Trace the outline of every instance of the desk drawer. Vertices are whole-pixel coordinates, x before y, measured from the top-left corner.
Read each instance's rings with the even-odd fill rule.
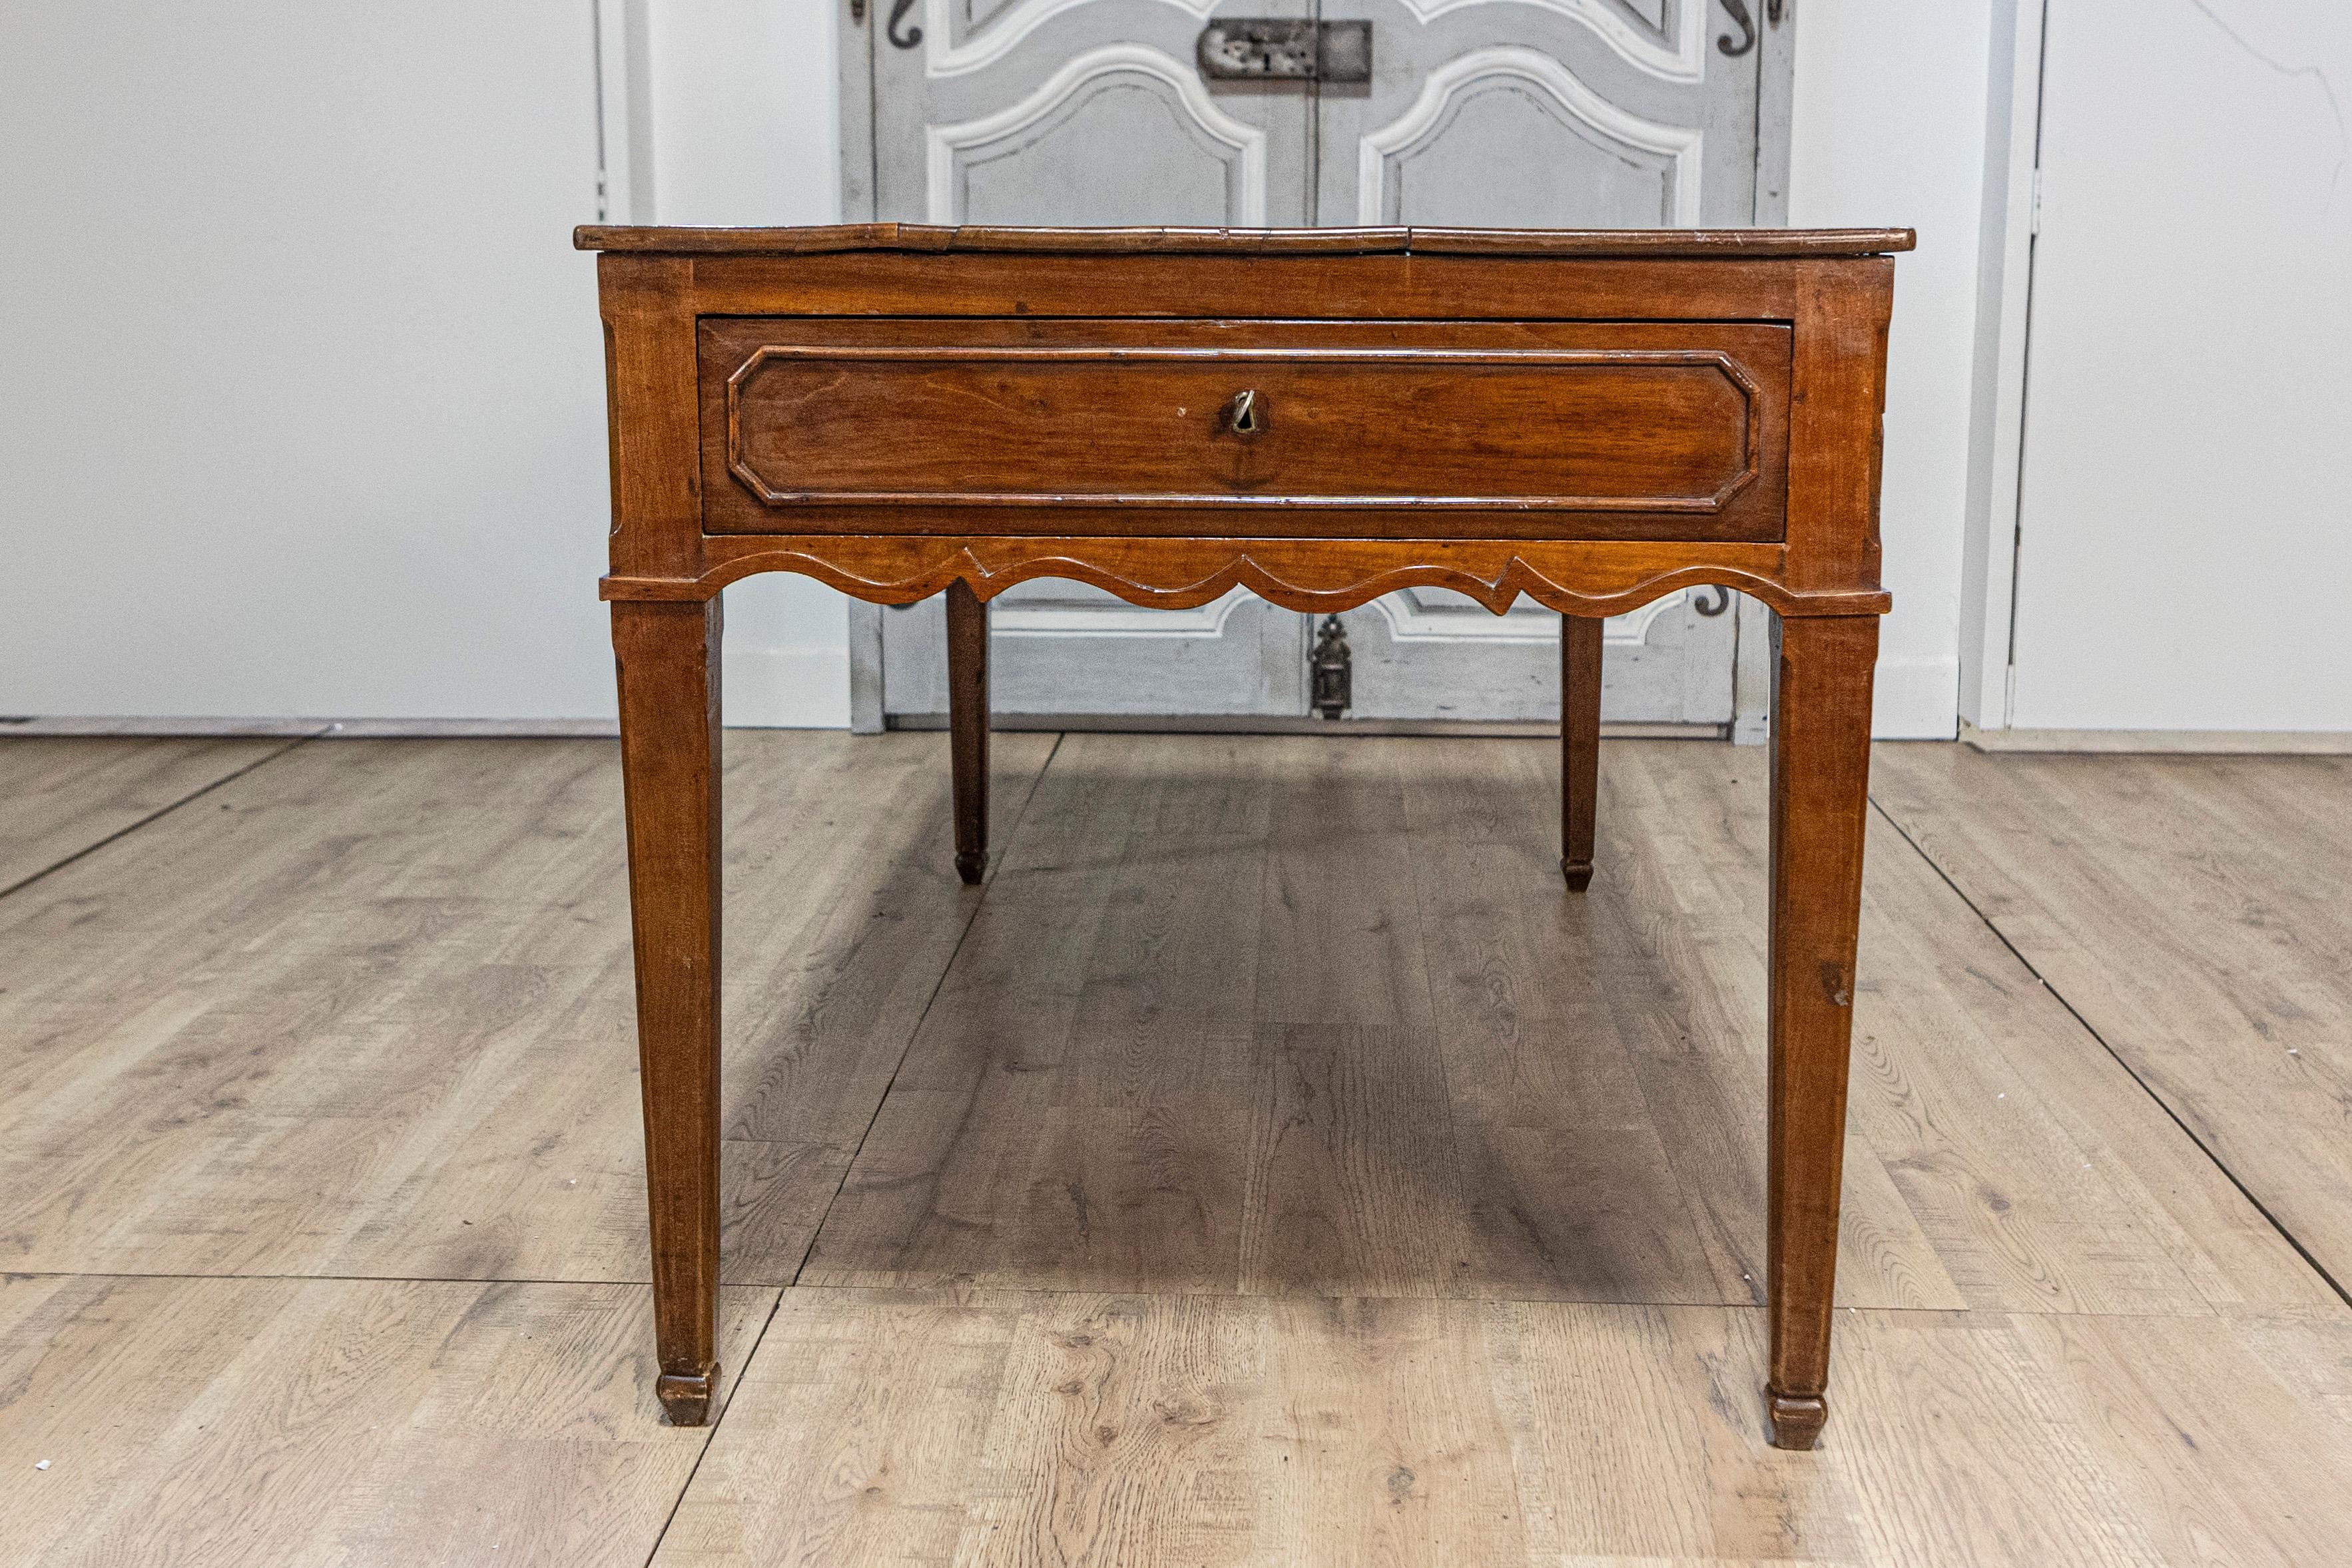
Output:
[[[1497,323],[712,319],[699,325],[704,515],[709,532],[1218,533],[1239,536],[1776,539],[1782,538],[1790,352],[1788,328],[1764,323]]]

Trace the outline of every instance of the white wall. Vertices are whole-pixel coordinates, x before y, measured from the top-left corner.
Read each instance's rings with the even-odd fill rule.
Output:
[[[1965,530],[1991,0],[1902,6],[1899,20],[1882,0],[1799,0],[1790,222],[1798,226],[1901,225],[1918,230],[1918,250],[1899,259],[1890,356],[1882,497],[1883,578],[1895,601],[1883,627],[1876,685],[1876,731],[1885,737],[1952,737],[1958,711],[1962,542]]]
[[[2340,0],[2052,0],[2042,96],[2042,217],[2036,246],[2018,546],[2012,726],[2026,728],[2352,733],[2352,643],[2338,605],[2352,571],[2342,464],[2352,437],[2352,8]]]
[[[835,222],[840,214],[835,33],[838,0],[652,0],[645,15],[651,106],[632,106],[650,131],[653,212],[633,214],[635,220],[680,225],[778,225]],[[833,589],[790,574],[763,574],[726,589],[723,689],[730,724],[845,727],[849,722],[846,599]]]
[[[602,719],[614,710],[606,614],[596,600],[608,505],[593,259],[570,248],[570,227],[596,219],[597,87],[593,0],[423,1],[389,7],[79,0],[0,13],[0,713],[108,716]],[[837,210],[830,6],[823,0],[656,0],[646,22],[656,214],[672,222],[826,222]],[[772,578],[728,591],[730,722],[846,724],[845,617],[831,591]]]
[[[0,26],[0,215],[19,241],[0,248],[0,446],[12,570],[0,578],[0,711],[64,714],[599,717],[612,711],[604,615],[593,599],[606,502],[592,265],[564,245],[569,225],[594,216],[591,0],[436,1],[381,11],[239,4],[189,9],[115,0],[11,11]],[[1794,223],[1916,225],[1922,249],[1899,264],[1885,465],[1886,580],[1895,595],[1878,684],[1884,734],[1952,733],[1989,0],[1906,9],[1900,26],[1870,0],[1801,0],[1791,199]],[[609,18],[644,5],[635,144],[654,151],[632,185],[660,222],[824,222],[838,215],[835,0],[601,0]],[[738,723],[845,722],[845,615],[831,590],[772,575],[729,589],[729,717]]]
[[[592,16],[582,0],[425,0],[376,7],[78,0],[0,11],[0,711],[47,715],[596,716],[612,711],[609,642],[596,592],[606,514],[600,347],[592,265],[568,247],[568,228],[594,216],[595,138]]]

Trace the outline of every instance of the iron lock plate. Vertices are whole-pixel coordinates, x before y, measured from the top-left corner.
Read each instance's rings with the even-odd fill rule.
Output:
[[[1226,17],[1208,24],[1199,36],[1195,56],[1203,77],[1212,79],[1265,79],[1336,82],[1368,82],[1371,73],[1371,24],[1369,20],[1321,22],[1271,18]]]

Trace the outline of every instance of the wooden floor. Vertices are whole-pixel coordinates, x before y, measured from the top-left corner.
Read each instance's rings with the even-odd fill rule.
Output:
[[[951,871],[944,735],[730,734],[725,1410],[709,1432],[664,1427],[653,1396],[616,758],[607,741],[0,739],[0,1562],[30,1563],[577,1564],[2331,1564],[2352,1553],[2352,765],[2327,758],[1990,758],[1950,746],[1883,746],[1874,771],[1832,1425],[1813,1455],[1768,1448],[1761,1416],[1763,753],[1682,741],[1604,745],[1598,878],[1581,900],[1559,885],[1554,746],[1537,741],[1008,734],[996,737],[997,864],[976,891]]]

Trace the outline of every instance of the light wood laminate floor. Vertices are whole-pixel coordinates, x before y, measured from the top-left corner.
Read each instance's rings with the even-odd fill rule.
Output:
[[[998,859],[982,889],[951,870],[943,735],[729,734],[726,1408],[707,1433],[663,1427],[653,1398],[616,759],[611,742],[0,739],[0,1552],[5,1563],[2317,1563],[2352,1561],[2352,1153],[2343,1115],[2352,999],[2352,769],[2328,758],[1995,758],[1941,745],[1880,747],[1867,876],[1832,1427],[1814,1455],[1767,1448],[1761,1424],[1763,754],[1695,742],[1603,746],[1599,876],[1580,901],[1558,883],[1555,747],[1540,741],[1005,734],[995,744]]]

